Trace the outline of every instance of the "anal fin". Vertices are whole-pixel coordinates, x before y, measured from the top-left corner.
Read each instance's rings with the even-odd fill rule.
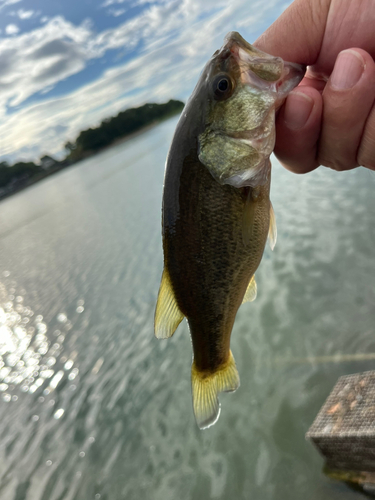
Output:
[[[205,429],[215,424],[219,417],[220,413],[220,404],[218,398],[218,394],[222,392],[233,392],[239,387],[240,383],[239,376],[233,356],[230,350],[228,360],[218,370],[213,373],[200,372],[196,367],[194,361],[192,367],[192,386],[193,408],[197,424],[200,429]]]
[[[269,242],[271,249],[272,250],[273,250],[276,244],[277,236],[277,231],[276,220],[274,210],[271,201],[270,202],[270,223],[268,235]]]
[[[184,317],[183,313],[180,310],[176,301],[170,280],[168,273],[164,267],[156,306],[154,323],[155,335],[158,339],[166,339],[171,337]]]
[[[255,276],[254,274],[250,280],[250,281],[244,296],[242,303],[249,302],[251,302],[255,300],[257,295],[257,285],[255,280]]]

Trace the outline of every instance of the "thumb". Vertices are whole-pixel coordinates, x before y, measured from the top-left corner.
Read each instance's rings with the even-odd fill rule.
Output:
[[[329,8],[332,0],[295,0],[271,26],[258,38],[254,44],[257,48],[272,55],[281,57],[286,61],[298,63],[306,65],[313,65],[317,60],[324,35]]]

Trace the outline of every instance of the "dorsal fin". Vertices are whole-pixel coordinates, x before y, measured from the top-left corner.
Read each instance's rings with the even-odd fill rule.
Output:
[[[176,301],[168,273],[164,267],[156,306],[154,326],[155,330],[155,336],[159,339],[166,339],[171,337],[184,317],[183,313],[180,310]]]
[[[244,296],[242,303],[249,302],[251,302],[255,300],[257,295],[257,285],[255,280],[255,276],[254,274],[250,280],[250,281]]]
[[[271,201],[270,202],[270,223],[268,235],[269,242],[271,249],[272,250],[273,250],[276,244],[277,236],[277,231],[276,220],[274,210]]]

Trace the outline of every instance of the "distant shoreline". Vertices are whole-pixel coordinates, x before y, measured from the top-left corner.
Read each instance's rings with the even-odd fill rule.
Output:
[[[161,104],[155,103],[148,103],[136,108],[129,108],[120,112],[115,116],[104,119],[98,126],[89,128],[81,131],[75,141],[67,141],[64,147],[68,153],[66,157],[60,161],[46,154],[39,160],[39,164],[32,161],[19,161],[9,166],[6,161],[0,162],[0,201],[62,170],[113,147],[125,142],[130,141],[152,129],[164,121],[180,113],[184,106],[183,102],[171,99],[166,103]]]
[[[15,188],[10,190],[7,192],[0,194],[0,202],[13,195],[35,184],[48,177],[68,168],[78,165],[80,162],[97,155],[116,146],[134,139],[159,125],[163,122],[173,117],[173,115],[165,118],[155,121],[147,125],[136,131],[115,140],[110,144],[86,156],[68,164],[55,167],[53,167],[39,175],[34,176]]]
[[[150,124],[143,127],[139,130],[131,133],[121,138],[116,139],[113,143],[107,146],[106,146],[99,151],[100,152],[104,151],[112,147],[128,141],[135,138],[140,135],[141,135],[162,123],[162,122],[167,120],[173,117],[167,117],[169,118],[159,120],[151,123]]]

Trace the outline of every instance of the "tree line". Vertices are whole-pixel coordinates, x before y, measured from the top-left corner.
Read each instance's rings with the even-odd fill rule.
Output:
[[[127,109],[110,118],[104,119],[98,127],[82,130],[74,142],[68,141],[64,146],[67,153],[66,157],[60,162],[49,156],[45,155],[39,160],[39,164],[21,161],[11,165],[4,161],[0,163],[0,198],[48,175],[91,155],[112,144],[116,141],[140,130],[147,126],[172,116],[182,111],[184,103],[176,100],[171,100],[165,104],[149,103],[139,107]]]

